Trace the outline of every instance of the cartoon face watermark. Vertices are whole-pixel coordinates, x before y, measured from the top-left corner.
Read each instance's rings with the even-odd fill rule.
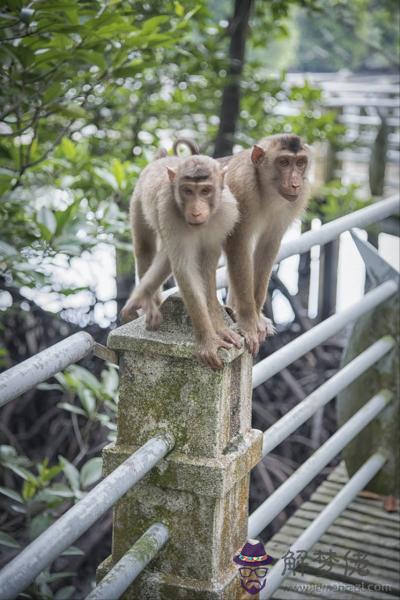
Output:
[[[266,553],[264,546],[259,540],[249,539],[245,544],[239,553],[234,556],[233,560],[238,567],[240,578],[240,582],[243,589],[250,594],[254,595],[260,592],[266,586],[266,576],[268,571],[267,567],[274,559]]]

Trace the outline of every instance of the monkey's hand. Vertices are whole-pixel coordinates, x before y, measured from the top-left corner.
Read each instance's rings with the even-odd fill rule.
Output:
[[[258,353],[259,349],[259,339],[257,325],[256,321],[240,318],[239,315],[237,321],[240,333],[242,334],[245,340],[246,345],[251,354],[255,357]]]
[[[146,328],[150,330],[157,330],[160,326],[162,319],[157,300],[150,296],[136,297],[134,294],[126,303],[121,312],[121,319],[123,324],[139,317],[137,310],[142,309],[145,315],[145,320]]]
[[[239,349],[242,345],[242,340],[241,336],[228,327],[222,326],[216,328],[216,332],[219,337],[223,340],[230,343]]]
[[[271,320],[260,313],[259,318],[257,324],[257,328],[258,338],[260,343],[264,342],[266,338],[275,334],[276,330]]]
[[[206,338],[199,342],[198,347],[198,355],[201,361],[205,364],[209,366],[214,369],[219,369],[223,368],[223,362],[218,355],[218,348],[224,348],[228,349],[232,348],[232,344],[216,336]]]
[[[137,306],[133,303],[131,298],[129,298],[122,309],[120,314],[120,318],[122,323],[123,324],[127,323],[139,317],[139,315],[137,311],[138,306]]]

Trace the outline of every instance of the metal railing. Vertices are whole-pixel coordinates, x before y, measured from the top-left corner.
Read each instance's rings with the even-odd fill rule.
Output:
[[[349,442],[386,408],[393,398],[392,391],[383,389],[364,405],[271,495],[249,516],[248,538],[257,537],[273,520]],[[377,341],[351,361],[331,378],[297,405],[264,433],[262,457],[264,457],[338,394],[394,348],[395,340],[389,334]],[[389,280],[382,283],[349,308],[330,317],[263,360],[253,367],[253,389],[336,333],[345,326],[377,307],[397,293],[399,277],[394,275]],[[342,513],[354,498],[385,464],[387,458],[381,451],[369,458],[331,502],[295,542],[290,549],[294,552],[299,549],[308,551],[321,537],[338,516]],[[278,261],[289,256],[309,250],[315,243],[322,244],[330,241],[349,228],[365,226],[399,211],[399,197],[395,196],[323,226],[320,230],[308,232],[283,246],[278,256]],[[276,564],[268,577],[268,585],[260,594],[260,599],[271,598],[285,578],[282,558]],[[377,254],[374,250],[373,261],[377,261]],[[385,271],[391,271],[390,266]],[[300,558],[305,553],[299,553]]]
[[[77,539],[130,489],[142,479],[174,446],[174,439],[169,435],[164,434],[151,439],[134,453],[93,489],[28,546],[14,559],[4,567],[0,574],[0,600],[8,600],[15,597],[28,586],[43,569],[47,566]]]
[[[167,541],[169,537],[169,530],[163,523],[156,523],[149,528],[107,574],[91,593],[87,596],[86,600],[118,600],[128,587],[142,571],[148,563],[152,560]]]

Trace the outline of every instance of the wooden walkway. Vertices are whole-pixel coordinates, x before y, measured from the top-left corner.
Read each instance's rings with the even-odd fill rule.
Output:
[[[327,531],[320,540],[307,554],[302,567],[287,578],[273,596],[274,600],[303,600],[307,598],[328,598],[340,600],[367,598],[373,600],[400,598],[400,512],[390,513],[384,511],[382,499],[371,499],[359,495]],[[308,502],[304,503],[273,538],[266,545],[267,552],[277,559],[285,555],[289,547],[318,514],[333,498],[348,479],[344,464],[342,462],[319,487]]]

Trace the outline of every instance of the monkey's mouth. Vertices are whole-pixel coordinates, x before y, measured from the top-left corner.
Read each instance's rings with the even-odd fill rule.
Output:
[[[290,193],[281,191],[281,193],[282,197],[291,202],[292,202],[296,201],[299,195],[298,193]]]
[[[195,222],[188,221],[188,224],[195,227],[199,227],[205,224],[206,222],[207,221]]]

